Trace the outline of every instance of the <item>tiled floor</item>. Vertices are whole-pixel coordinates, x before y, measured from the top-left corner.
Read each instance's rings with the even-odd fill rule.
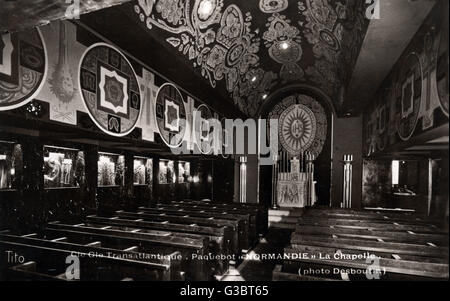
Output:
[[[276,260],[266,260],[258,259],[264,254],[275,254],[273,255],[283,254],[284,247],[288,245],[290,239],[291,231],[283,229],[275,229],[271,228],[268,233],[254,249],[250,251],[248,255],[249,259],[244,260],[237,268],[231,268],[228,272],[222,279],[222,281],[268,281],[272,280],[272,272],[276,264],[281,264],[281,262]]]

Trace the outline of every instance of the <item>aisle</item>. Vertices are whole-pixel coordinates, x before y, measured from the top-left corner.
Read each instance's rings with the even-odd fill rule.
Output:
[[[222,281],[272,281],[272,272],[276,264],[281,264],[281,261],[277,260],[266,260],[258,259],[264,254],[282,254],[284,247],[288,245],[290,238],[291,230],[270,228],[268,233],[252,251],[248,255],[248,259],[244,260],[237,268],[231,268],[228,272],[222,279]]]

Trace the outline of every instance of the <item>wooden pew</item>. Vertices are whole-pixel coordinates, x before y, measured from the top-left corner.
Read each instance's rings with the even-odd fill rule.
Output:
[[[372,210],[366,210],[346,209],[340,208],[318,207],[310,207],[303,211],[303,215],[333,215],[337,216],[341,215],[343,216],[348,215],[360,218],[375,218],[379,217],[395,219],[405,219],[409,221],[417,220],[418,221],[434,222],[441,223],[442,220],[414,212],[407,212],[396,210],[381,210],[381,208]]]
[[[264,213],[260,209],[256,208],[249,208],[237,206],[233,204],[226,205],[218,204],[201,203],[199,204],[195,203],[179,202],[173,202],[169,204],[169,205],[175,208],[190,210],[196,210],[212,212],[220,213],[224,212],[228,214],[250,214],[250,222],[256,226],[257,232],[259,236],[263,236],[267,231],[267,225],[265,221]],[[157,207],[162,208],[167,207],[167,204],[158,204]]]
[[[193,259],[193,255],[205,255],[209,253],[208,245],[210,241],[202,236],[198,235],[178,236],[168,232],[154,231],[158,234],[152,233],[152,230],[146,230],[136,231],[136,229],[127,229],[122,230],[118,227],[115,229],[111,228],[105,229],[105,225],[86,224],[70,225],[57,222],[49,224],[44,232],[45,235],[53,237],[56,236],[63,236],[77,240],[82,243],[87,243],[91,241],[98,241],[104,246],[119,248],[125,249],[130,246],[139,246],[143,252],[152,252],[157,254],[166,255],[176,252],[180,252],[182,258],[181,263],[182,269],[186,274],[186,280],[210,280],[215,273],[222,273],[222,271],[215,271],[215,267],[210,266],[206,261]]]
[[[304,225],[300,225],[296,227],[295,233],[302,235],[316,235],[333,236],[345,238],[366,239],[368,240],[407,243],[414,243],[433,244],[437,246],[449,246],[449,238],[447,234],[421,233],[417,233],[410,231],[400,231],[384,230],[370,229],[372,230],[329,226],[322,226],[318,225],[314,226]]]
[[[438,227],[443,227],[443,222],[439,220],[425,216],[414,214],[408,214],[384,212],[368,211],[357,211],[345,209],[336,209],[330,210],[310,208],[303,212],[303,217],[320,217],[324,218],[345,219],[355,219],[364,220],[383,221],[402,222],[413,223],[419,225],[434,225]]]
[[[194,214],[200,217],[200,215],[203,217],[212,216],[220,218],[226,217],[226,219],[244,219],[248,225],[249,237],[249,243],[251,247],[255,247],[259,240],[258,239],[259,235],[256,220],[257,215],[253,212],[248,213],[244,212],[239,212],[235,210],[220,209],[216,208],[215,209],[207,207],[208,208],[197,207],[199,206],[168,204],[159,204],[154,207],[149,208],[145,207],[141,207],[140,209],[157,210],[166,210],[172,212],[185,212],[188,214]]]
[[[185,200],[172,202],[172,203],[183,204],[190,204],[190,205],[194,204],[200,206],[210,206],[220,208],[232,208],[232,210],[257,210],[258,220],[258,229],[260,234],[263,235],[267,232],[268,228],[268,209],[263,206],[263,205],[251,203],[238,203],[210,202],[194,200],[184,199]]]
[[[199,226],[194,224],[190,225],[169,223],[170,222],[154,222],[138,220],[131,220],[115,218],[107,218],[95,216],[88,216],[85,220],[89,222],[103,224],[107,226],[122,226],[143,229],[150,229],[168,231],[176,233],[181,233],[201,235],[209,240],[209,249],[211,253],[218,256],[222,255],[226,258],[220,258],[216,261],[214,261],[216,269],[218,273],[227,271],[229,266],[229,257],[233,256],[231,245],[232,234],[230,229],[228,227],[210,226]]]
[[[369,266],[378,270],[379,274],[381,280],[398,280],[405,279],[416,280],[439,279],[443,280],[449,278],[448,269],[448,263],[433,263],[380,257],[377,262],[372,259],[366,257],[352,258],[343,258],[339,255],[335,258],[336,249],[324,247],[311,247],[303,245],[292,246],[285,249],[286,257],[283,264],[283,268],[292,271],[302,269],[303,273],[306,271],[323,269],[329,273],[323,272],[318,274],[313,274],[314,278],[318,276],[328,278],[340,280],[370,280],[366,277],[366,273]],[[360,272],[353,275],[351,272],[346,275],[341,272],[350,270]],[[294,257],[293,254],[301,254],[304,253],[309,254],[306,256],[300,256]],[[347,253],[343,250],[340,250],[340,254],[352,255],[353,253]],[[306,273],[309,277],[312,273]]]
[[[10,267],[9,267],[4,278],[8,281],[69,281],[65,276],[65,272],[61,271],[50,274],[45,267],[41,267],[41,265],[34,261],[30,261]]]
[[[299,217],[297,224],[300,225],[329,226],[333,226],[357,229],[387,230],[398,231],[410,231],[420,233],[446,233],[445,230],[438,227],[434,225],[417,225],[411,222],[408,223],[404,222],[400,223],[387,221],[388,222],[376,221],[371,221],[355,219],[335,219],[331,218],[311,217]]]
[[[118,258],[90,256],[88,253],[76,253],[80,261],[80,280],[86,280],[90,281],[97,280],[116,280],[129,277],[138,280],[143,280],[147,281],[152,280],[171,280],[173,275],[170,274],[170,266],[163,264]],[[11,251],[16,253],[30,261],[38,262],[49,271],[65,271],[69,265],[65,263],[67,257],[73,255],[73,251],[69,249],[55,248],[23,243],[0,240],[0,258],[3,262],[7,262],[6,252]],[[1,275],[6,275],[6,271],[2,271]],[[4,268],[8,269],[10,266],[6,265]]]
[[[262,228],[263,226],[261,220],[260,215],[257,210],[253,209],[241,209],[233,207],[222,207],[222,208],[214,206],[203,205],[180,203],[173,203],[169,204],[160,204],[156,205],[156,208],[168,208],[169,206],[173,209],[195,210],[200,212],[234,214],[248,214],[250,218],[250,225],[256,229],[258,236],[262,236],[264,232]]]
[[[237,256],[241,255],[242,249],[248,248],[248,237],[243,237],[247,234],[243,232],[239,232],[239,225],[237,221],[218,219],[212,217],[208,218],[200,217],[201,218],[194,217],[174,215],[170,213],[162,213],[156,214],[140,211],[136,213],[132,212],[116,211],[116,215],[122,219],[128,219],[132,220],[141,219],[144,221],[148,221],[152,222],[156,221],[161,222],[167,221],[174,224],[190,225],[194,224],[198,226],[205,226],[207,227],[212,226],[225,227],[229,228],[231,235],[231,252]]]
[[[449,251],[448,247],[439,247],[427,245],[384,242],[342,238],[337,238],[321,236],[311,236],[301,235],[294,233],[291,238],[291,245],[295,246],[300,245],[326,247],[332,247],[336,249],[349,250],[356,250],[370,252],[380,254],[385,254],[391,257],[395,254],[400,256],[405,255],[435,258],[442,258],[448,260]]]
[[[229,214],[222,212],[218,213],[214,212],[208,212],[200,210],[189,210],[164,206],[164,207],[153,208],[145,207],[140,207],[139,210],[146,213],[157,214],[166,213],[164,214],[171,215],[182,216],[200,218],[210,218],[212,217],[217,219],[226,220],[236,221],[238,224],[239,232],[242,233],[243,241],[240,241],[240,245],[243,246],[242,249],[249,249],[256,244],[256,240],[257,236],[256,227],[251,227],[250,222],[250,216],[247,214]]]
[[[5,241],[49,248],[58,249],[70,250],[73,252],[87,254],[95,254],[95,256],[104,257],[116,257],[139,261],[148,262],[168,267],[168,274],[167,278],[171,280],[184,280],[184,271],[182,274],[179,257],[180,253],[179,252],[175,252],[162,257],[149,256],[153,254],[143,252],[138,247],[132,248],[110,248],[102,247],[100,242],[96,241],[85,244],[80,244],[75,242],[68,237],[62,236],[50,239],[36,235],[31,236],[27,235],[21,236],[1,233],[0,236],[0,240]]]
[[[284,260],[283,265],[276,268],[273,273],[273,278],[277,280],[326,280],[330,279],[339,280],[367,280],[366,275],[367,268],[376,261],[367,257],[371,255],[376,256],[381,270],[381,280],[415,280],[448,279],[448,259],[449,255],[448,230],[440,221],[410,213],[367,211],[357,211],[350,209],[337,209],[307,208],[299,219],[295,232],[291,235],[291,246],[285,249],[285,254],[302,254],[303,256],[291,257],[287,256]]]

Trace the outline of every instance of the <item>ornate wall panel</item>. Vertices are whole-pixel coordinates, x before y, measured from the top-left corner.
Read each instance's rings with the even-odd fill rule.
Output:
[[[368,156],[374,153],[383,151],[390,146],[410,139],[414,136],[434,128],[448,123],[448,89],[449,85],[448,68],[448,2],[439,2],[432,11],[403,53],[381,86],[373,100],[364,112],[365,142],[366,140],[364,153]]]
[[[194,110],[194,117],[193,121],[194,127],[194,137],[196,144],[200,151],[204,154],[210,154],[212,150],[212,143],[211,139],[213,139],[213,129],[209,127],[208,119],[213,118],[213,114],[208,106],[203,104]]]
[[[269,114],[268,119],[279,119],[278,132],[279,140],[283,149],[293,156],[299,156],[306,151],[313,153],[317,159],[322,151],[327,135],[327,116],[322,105],[310,96],[301,94],[290,96],[285,98],[280,103],[276,104]]]
[[[13,109],[21,106],[32,100],[39,92],[45,81],[47,70],[47,57],[46,48],[39,30],[34,29],[26,32],[3,34],[0,38],[0,111]]]
[[[0,110],[11,110],[7,114],[12,114],[18,117],[32,117],[47,121],[73,125],[84,129],[97,131],[97,127],[109,135],[122,136],[131,134],[130,138],[154,142],[161,142],[163,146],[176,147],[186,140],[189,150],[193,150],[195,142],[192,132],[193,114],[194,108],[200,106],[203,102],[196,100],[184,90],[182,95],[173,84],[167,84],[167,80],[147,69],[131,57],[123,55],[119,50],[104,43],[92,44],[100,40],[93,34],[70,22],[62,21],[43,26],[39,32],[35,30],[6,37],[2,37],[0,47],[2,54],[0,62],[0,104]],[[42,76],[37,78],[39,72],[29,69],[33,62],[37,67],[39,60],[32,55],[42,55]],[[35,101],[22,109],[17,108],[32,100],[28,93],[33,93]],[[21,90],[19,86],[12,85],[13,79],[14,74],[18,83],[25,86]],[[30,77],[19,79],[22,74]],[[15,43],[21,47],[14,50]],[[13,65],[14,60],[21,65]],[[22,57],[18,56],[22,48]],[[30,80],[31,87],[25,80]],[[34,87],[37,91],[28,90]]]
[[[449,87],[450,83],[449,78],[449,20],[449,15],[448,9],[446,9],[444,19],[441,26],[441,31],[439,45],[437,67],[437,88],[439,96],[439,101],[442,109],[444,113],[448,118],[449,114]]]
[[[47,46],[48,58],[48,77],[41,91],[36,98],[42,100],[49,101],[49,119],[59,122],[73,125],[77,125],[77,111],[85,111],[77,79],[80,60],[87,47],[78,42],[76,36],[76,26],[68,22],[55,22],[41,28],[42,33]]]
[[[414,131],[417,124],[421,103],[423,74],[419,56],[415,53],[411,53],[405,57],[400,72],[396,88],[397,90],[397,96],[400,100],[400,104],[397,108],[397,116],[400,116],[397,120],[397,128],[399,136],[403,140],[409,140]]]
[[[385,192],[390,191],[392,182],[390,169],[391,167],[391,161],[383,161],[363,160],[363,181],[362,204],[363,207],[368,207],[381,206],[385,205],[386,199],[386,195],[384,195]]]
[[[179,90],[173,84],[163,84],[160,88],[156,97],[155,118],[156,119],[160,135],[164,142],[170,147],[178,147],[182,142],[186,132],[186,112],[184,100]]]
[[[118,50],[104,43],[97,43],[88,48],[82,58],[80,66],[79,77],[80,88],[84,103],[94,123],[103,131],[111,135],[118,136],[125,136],[132,132],[136,126],[141,112],[141,95],[138,80],[131,64]]]

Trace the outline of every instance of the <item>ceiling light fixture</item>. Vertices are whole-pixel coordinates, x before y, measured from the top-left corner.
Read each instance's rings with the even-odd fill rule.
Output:
[[[280,48],[284,50],[287,50],[290,46],[290,45],[286,40],[284,43],[283,41],[280,45]]]
[[[212,13],[213,9],[213,5],[211,0],[205,0],[201,2],[199,6],[199,13],[203,15],[210,15]]]
[[[251,81],[254,82],[258,79],[257,78],[255,75],[254,77],[252,77]]]

